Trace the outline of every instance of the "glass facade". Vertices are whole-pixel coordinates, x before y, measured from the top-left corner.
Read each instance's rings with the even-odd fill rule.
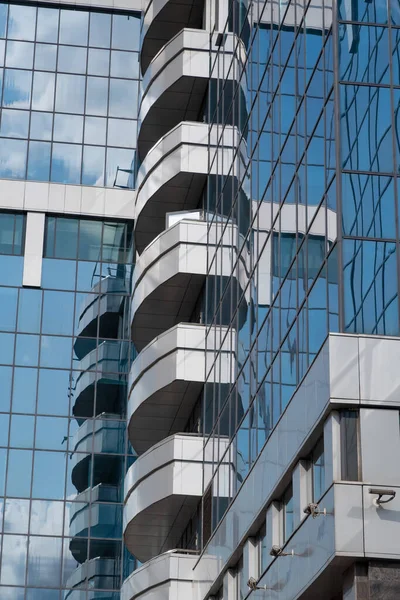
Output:
[[[0,132],[0,177],[99,186],[133,187],[133,175],[137,128],[137,113],[139,66],[138,62],[140,14],[123,14],[53,8],[32,5],[0,4],[0,87],[1,109]]]
[[[221,266],[216,254],[210,261],[205,293],[207,324],[213,327],[228,326],[226,334],[236,349],[232,356],[235,379],[229,390],[210,375],[201,404],[203,431],[215,459],[211,486],[214,530],[239,489],[292,396],[330,332],[399,335],[399,200],[398,196],[399,152],[398,118],[400,95],[398,44],[400,37],[400,13],[397,1],[349,2],[256,2],[231,3],[224,33],[236,33],[236,45],[247,57],[240,69],[222,42],[212,66],[214,81],[209,93],[208,116],[211,132],[224,143],[225,157],[230,153],[231,171],[218,162],[218,153],[210,149],[210,174],[204,202],[214,224],[223,221],[237,224],[237,252]],[[228,484],[224,479],[220,443],[221,435],[231,440],[224,457],[233,457],[234,466]],[[323,452],[314,463],[314,499],[324,493]],[[226,147],[226,126],[233,123],[237,128],[243,144]],[[235,70],[234,86],[217,75]],[[347,478],[356,479],[357,463],[345,469]],[[215,351],[215,372],[219,373],[222,356]],[[215,283],[222,271],[231,275]],[[243,164],[237,169],[237,155]]]
[[[216,258],[210,261],[206,292],[207,312],[210,326],[228,325],[227,335],[236,342],[232,368],[236,371],[235,381],[228,391],[215,380],[206,389],[203,412],[212,412],[211,427],[205,431],[215,456],[221,456],[218,446],[220,435],[229,436],[230,444],[227,450],[234,463],[229,485],[222,485],[223,469],[215,460],[212,487],[214,499],[213,527],[218,524],[230,501],[236,494],[297,387],[320,349],[328,334],[339,330],[339,304],[337,226],[337,195],[334,63],[335,47],[332,30],[332,6],[330,2],[314,4],[299,2],[285,3],[251,2],[230,5],[231,15],[226,24],[226,32],[235,31],[239,44],[245,47],[247,59],[236,78],[233,92],[217,75],[231,58],[222,45],[212,67],[219,86],[218,106],[209,112],[210,128],[220,140],[226,124],[233,120],[240,132],[243,167],[224,176],[216,154],[211,168],[221,175],[211,176],[205,200],[215,223],[223,217],[237,225],[239,251],[222,269]],[[215,293],[214,279],[221,270],[232,273],[228,281],[221,281],[220,293]],[[231,299],[233,287],[247,308],[245,320],[240,305]],[[233,147],[231,156],[232,166],[238,147]],[[223,358],[215,352],[216,366]],[[247,265],[246,276],[242,272],[242,263]],[[237,122],[230,115],[241,115]]]
[[[343,246],[344,300],[343,330],[348,332],[393,335],[399,334],[398,299],[398,201],[399,145],[398,120],[400,92],[398,44],[400,39],[399,5],[396,1],[387,2],[380,1],[369,4],[355,2],[347,6],[343,1],[338,7],[338,55],[339,63],[338,112],[340,116],[340,148],[342,224]]]
[[[0,213],[0,301],[1,307],[0,328],[0,524],[2,535],[0,578],[0,598],[7,600],[95,600],[118,600],[121,582],[133,568],[134,560],[124,548],[122,540],[123,479],[134,457],[125,435],[126,381],[132,357],[131,352],[128,302],[133,263],[132,226],[119,222],[47,216],[46,220],[42,283],[41,289],[22,288],[24,215]]]

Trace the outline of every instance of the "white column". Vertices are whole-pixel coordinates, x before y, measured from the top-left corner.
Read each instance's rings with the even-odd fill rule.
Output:
[[[45,213],[28,212],[26,222],[25,246],[24,257],[23,286],[30,287],[41,287],[42,264],[44,241],[45,217]]]

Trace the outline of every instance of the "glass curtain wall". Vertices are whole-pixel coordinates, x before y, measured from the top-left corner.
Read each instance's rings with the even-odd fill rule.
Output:
[[[25,217],[19,214],[0,213],[0,464],[0,525],[1,533],[0,598],[9,600],[119,600],[121,583],[134,567],[134,560],[123,547],[122,535],[123,479],[134,457],[125,434],[126,381],[132,357],[128,311],[128,303],[133,261],[132,226],[125,223],[74,218],[47,217],[41,289],[22,288],[24,223]]]
[[[344,302],[343,330],[347,332],[392,335],[399,335],[398,278],[398,184],[400,143],[399,132],[400,88],[400,6],[397,0],[378,0],[367,4],[360,0],[349,3],[338,3],[338,41],[340,129],[341,204],[343,245],[342,249]]]
[[[228,334],[237,342],[232,356],[234,379],[228,391],[211,378],[205,389],[204,408],[213,415],[211,431],[205,431],[214,456],[214,475],[212,483],[214,529],[245,478],[298,384],[323,344],[329,331],[339,331],[337,258],[336,169],[332,20],[332,2],[247,2],[229,3],[231,12],[224,33],[235,32],[238,48],[245,50],[246,61],[240,67],[232,61],[221,44],[213,69],[216,74],[234,68],[234,89],[218,78],[218,106],[209,115],[212,132],[221,136],[226,124],[234,121],[241,135],[242,145],[232,151],[230,174],[224,177],[216,153],[212,154],[210,168],[221,175],[216,179],[210,176],[207,199],[216,223],[222,214],[237,226],[237,244],[239,252],[223,270],[231,272],[230,282],[222,282],[218,295],[209,280],[206,289],[207,313],[212,315],[210,325],[220,327],[222,305],[226,324],[226,295],[234,286],[247,308],[245,320],[239,303],[229,302]],[[230,443],[224,458],[218,448],[220,436],[229,437]],[[214,276],[223,269],[214,258],[209,261],[209,274]],[[228,458],[233,463],[228,482],[225,469],[219,464]],[[244,167],[236,169],[235,152],[240,153]],[[216,352],[214,359],[217,373],[220,358]]]
[[[138,57],[140,30],[140,14],[111,13],[0,3],[0,92],[1,110],[0,133],[0,177],[99,186],[133,187],[133,165],[136,145],[139,66]]]

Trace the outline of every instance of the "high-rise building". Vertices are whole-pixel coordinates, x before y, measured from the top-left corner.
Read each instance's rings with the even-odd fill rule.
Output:
[[[140,11],[128,11],[124,3],[92,3],[59,4],[29,2],[0,4],[0,346],[0,521],[1,539],[0,600],[119,600],[121,584],[135,566],[135,560],[123,546],[123,477],[136,456],[126,437],[127,378],[134,353],[130,339],[129,298],[134,259],[133,241],[134,171],[139,83]]]
[[[400,593],[400,485],[399,314],[400,256],[399,206],[400,140],[397,125],[400,103],[400,4],[395,0],[310,0],[116,0],[112,3],[44,3],[0,4],[1,111],[0,120],[0,478],[1,533],[0,599],[14,600],[398,600]]]

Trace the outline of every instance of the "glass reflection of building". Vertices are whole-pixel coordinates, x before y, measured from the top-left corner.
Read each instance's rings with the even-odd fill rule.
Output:
[[[0,599],[11,600],[120,600],[121,583],[135,568],[136,560],[124,547],[122,518],[124,475],[136,457],[126,437],[127,376],[133,356],[129,319],[129,298],[134,263],[132,205],[136,140],[140,12],[128,12],[124,6],[102,4],[98,11],[87,3],[72,6],[30,2],[23,4],[0,4],[0,380]]]
[[[399,571],[399,551],[388,540],[399,525],[397,496],[400,486],[395,457],[400,450],[397,354],[399,266],[398,257],[397,120],[399,8],[395,0],[339,2],[245,0],[214,3],[188,0],[184,9],[173,0],[145,2],[141,34],[141,98],[139,104],[138,163],[134,234],[137,256],[132,302],[132,339],[138,353],[131,370],[128,397],[128,436],[138,456],[125,479],[124,533],[126,546],[143,564],[122,585],[124,600],[160,593],[160,597],[236,600],[255,597],[342,600],[351,596],[359,600],[367,587],[371,597],[398,597],[400,585],[382,583]],[[203,380],[196,370],[195,355],[204,359]],[[198,462],[202,463],[202,487],[196,486]],[[264,591],[257,592],[247,585],[252,576]],[[144,525],[151,522],[148,539],[143,538]],[[165,492],[159,490],[160,482],[169,482]]]
[[[400,480],[395,457],[400,453],[398,348],[399,306],[397,118],[400,85],[397,47],[400,19],[396,0],[321,2],[258,0],[132,0],[129,14],[122,0],[94,11],[81,0],[76,8],[2,4],[0,48],[4,47],[0,131],[0,374],[2,385],[0,436],[2,523],[0,597],[12,600],[195,600],[294,599],[358,600],[399,597],[400,558],[398,547]],[[249,589],[251,577],[263,591]]]

